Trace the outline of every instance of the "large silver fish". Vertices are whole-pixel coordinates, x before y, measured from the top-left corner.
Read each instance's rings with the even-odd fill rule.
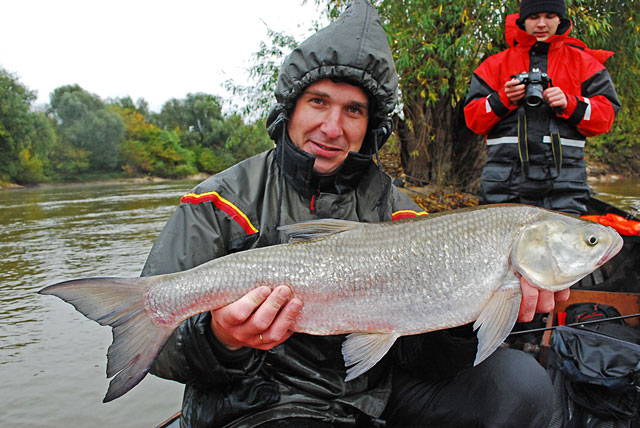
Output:
[[[47,287],[39,293],[55,295],[68,302],[90,319],[113,328],[113,342],[108,351],[107,376],[113,375],[104,402],[120,397],[142,380],[172,331],[185,319],[195,314],[225,306],[259,285],[277,286],[285,283],[305,303],[294,331],[318,335],[348,334],[342,350],[349,380],[367,371],[386,354],[398,337],[457,326],[475,321],[479,342],[475,363],[480,363],[497,348],[511,331],[519,311],[521,292],[517,272],[538,288],[554,291],[565,289],[613,257],[622,247],[622,238],[611,228],[570,216],[524,205],[496,205],[454,211],[392,222],[371,224],[332,220],[319,220],[282,227],[291,239],[289,243],[231,254],[183,272],[144,278],[98,278],[69,281]]]

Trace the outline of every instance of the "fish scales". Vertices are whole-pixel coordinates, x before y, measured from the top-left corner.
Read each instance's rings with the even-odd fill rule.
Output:
[[[382,358],[398,337],[462,325],[475,321],[479,342],[476,364],[488,356],[506,337],[515,323],[520,302],[520,274],[534,286],[552,291],[566,288],[614,256],[622,247],[622,239],[613,229],[563,214],[523,205],[497,205],[466,209],[385,223],[367,224],[328,219],[284,226],[279,229],[291,237],[291,243],[244,251],[216,259],[187,271],[146,278],[97,278],[64,282],[42,289],[41,294],[53,294],[71,303],[89,318],[113,327],[114,341],[108,352],[108,377],[114,376],[104,401],[109,401],[124,394],[140,381],[175,327],[183,320],[197,313],[216,309],[237,300],[255,287],[287,285],[305,303],[294,327],[294,331],[318,335],[349,334],[342,347],[348,381],[367,371]],[[134,320],[135,327],[128,327],[129,319]]]
[[[242,252],[215,260],[193,270],[193,276],[182,275],[182,284],[178,288],[173,282],[151,288],[150,299],[163,303],[171,294],[182,294],[187,302],[202,301],[201,305],[193,306],[193,313],[229,304],[259,285],[288,285],[305,304],[296,326],[296,331],[320,335],[340,334],[368,328],[381,323],[402,334],[412,334],[424,331],[425,322],[434,330],[475,319],[484,302],[504,272],[504,260],[510,249],[505,243],[513,240],[513,236],[530,217],[529,210],[510,210],[509,215],[498,215],[486,210],[477,210],[446,217],[435,216],[429,221],[409,219],[376,228],[357,228],[318,240]],[[426,313],[424,307],[468,307],[462,315],[458,309],[452,317]],[[474,241],[463,237],[478,228],[495,231]],[[151,309],[167,321],[173,320],[172,310],[159,306]],[[197,283],[202,285],[191,289],[195,294],[187,296],[182,287]]]

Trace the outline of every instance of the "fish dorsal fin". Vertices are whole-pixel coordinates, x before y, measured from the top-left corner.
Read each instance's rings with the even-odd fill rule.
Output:
[[[500,289],[496,290],[483,309],[480,315],[474,324],[474,330],[478,330],[477,336],[479,341],[478,348],[474,365],[477,365],[493,353],[508,336],[516,322],[519,311],[521,299],[521,294],[520,281],[510,269]]]
[[[356,378],[370,369],[379,361],[384,357],[400,335],[394,331],[389,333],[353,333],[348,335],[342,346],[342,351],[344,360],[347,367],[347,375],[344,381],[349,381]]]
[[[296,242],[320,239],[335,234],[340,233],[360,227],[364,227],[365,223],[335,219],[323,219],[319,220],[313,220],[297,223],[281,226],[277,229],[284,232],[287,237],[287,242]]]

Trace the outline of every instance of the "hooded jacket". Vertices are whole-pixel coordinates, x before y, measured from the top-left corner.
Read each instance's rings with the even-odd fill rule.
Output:
[[[386,116],[394,108],[397,79],[388,44],[375,9],[367,2],[356,0],[337,21],[307,40],[286,59],[281,72],[276,93],[278,102],[268,121],[270,133],[276,141],[276,148],[240,163],[204,181],[185,196],[154,244],[143,270],[144,276],[184,270],[233,252],[282,243],[284,238],[276,228],[281,225],[321,218],[337,218],[356,221],[373,222],[422,214],[419,207],[392,185],[389,177],[381,173],[370,155],[384,138]],[[180,426],[197,427],[255,427],[267,421],[290,417],[306,417],[336,423],[354,424],[359,418],[378,418],[385,408],[391,389],[390,357],[386,357],[367,373],[347,383],[341,348],[344,336],[314,336],[297,333],[268,352],[246,347],[232,352],[217,341],[210,327],[211,315],[207,311],[183,322],[173,333],[151,369],[152,374],[186,384]],[[313,157],[298,148],[289,140],[286,123],[297,98],[307,85],[326,77],[343,79],[365,88],[375,103],[370,129],[360,153],[351,153],[337,173],[329,177],[318,177],[313,172]],[[399,341],[396,352],[404,356],[404,366],[418,360],[413,354],[400,351],[406,343]],[[471,343],[465,364],[472,361],[476,343]]]
[[[293,110],[297,100],[307,86],[323,78],[328,78],[354,84],[363,88],[373,102],[367,135],[360,152],[366,154],[372,154],[383,144],[390,135],[392,128],[390,116],[396,106],[397,98],[398,77],[385,32],[382,27],[376,9],[366,1],[356,0],[329,26],[319,31],[300,44],[285,60],[281,68],[275,92],[277,104],[272,110],[267,120],[267,126],[271,137],[277,141],[281,126]]]
[[[612,54],[605,51],[590,50],[580,41],[568,36],[572,27],[571,21],[563,18],[555,34],[545,42],[539,42],[516,24],[517,14],[507,16],[506,37],[510,48],[488,58],[474,72],[465,105],[465,116],[468,127],[477,134],[487,135],[488,153],[487,162],[519,162],[521,158],[517,145],[519,107],[509,102],[503,85],[515,75],[537,68],[551,79],[551,84],[561,88],[566,95],[568,104],[563,112],[555,112],[544,102],[540,106],[523,109],[526,116],[527,147],[531,166],[541,166],[530,178],[535,179],[554,179],[553,166],[555,161],[550,136],[556,125],[562,147],[562,167],[581,165],[586,137],[596,136],[609,130],[620,107],[620,103],[608,72],[602,62]]]

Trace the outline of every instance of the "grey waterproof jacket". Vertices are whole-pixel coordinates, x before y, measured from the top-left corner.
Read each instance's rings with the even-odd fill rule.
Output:
[[[388,116],[395,106],[397,77],[387,40],[376,11],[368,2],[356,0],[338,20],[303,43],[287,59],[282,69],[276,93],[278,102],[268,120],[269,131],[276,144],[274,149],[242,162],[200,184],[184,197],[153,246],[143,271],[144,276],[184,270],[233,252],[282,243],[284,238],[277,226],[320,218],[336,218],[365,222],[389,221],[395,217],[422,214],[421,209],[391,184],[391,179],[378,168],[371,156],[387,137],[390,129]],[[424,364],[440,377],[458,358],[463,366],[472,364],[476,342],[465,343],[466,353],[449,346],[450,352],[437,353],[441,360],[429,363],[424,361],[424,355],[434,355],[433,348],[418,337],[399,340],[392,352],[367,373],[345,383],[345,369],[341,349],[344,336],[315,336],[297,334],[267,352],[246,347],[231,352],[217,341],[210,327],[211,315],[207,312],[195,316],[182,323],[171,336],[151,369],[152,374],[185,384],[181,422],[182,427],[255,427],[267,421],[291,417],[303,417],[347,425],[378,418],[384,410],[391,392],[392,363],[407,367]],[[364,88],[373,103],[367,136],[360,153],[350,153],[342,167],[332,177],[319,177],[313,173],[314,158],[294,145],[289,139],[286,125],[297,98],[307,85],[326,77],[350,82]],[[426,336],[440,340],[436,332]]]
[[[386,361],[381,363],[369,372],[348,383],[344,382],[345,370],[341,349],[343,336],[324,337],[295,334],[284,343],[268,351],[245,348],[232,352],[224,348],[211,333],[209,313],[202,313],[182,323],[171,337],[152,369],[154,374],[186,384],[182,412],[182,426],[196,427],[207,426],[251,427],[265,421],[285,417],[305,416],[330,421],[354,421],[359,411],[377,418],[384,409],[390,390],[390,377]],[[192,193],[185,196],[154,245],[144,269],[143,275],[167,273],[186,269],[232,252],[282,243],[282,238],[276,228],[277,212],[281,210],[281,225],[319,218],[338,218],[357,221],[375,222],[380,220],[379,199],[381,176],[371,160],[362,171],[356,187],[350,189],[348,177],[339,178],[342,193],[318,191],[311,195],[304,195],[286,180],[282,189],[279,183],[278,150],[273,150],[243,162],[197,186]],[[389,177],[384,174],[382,183],[388,194],[383,220],[391,220],[393,212],[420,209],[392,185]],[[288,153],[284,158],[289,163],[292,159]],[[295,155],[302,155],[287,144]]]

